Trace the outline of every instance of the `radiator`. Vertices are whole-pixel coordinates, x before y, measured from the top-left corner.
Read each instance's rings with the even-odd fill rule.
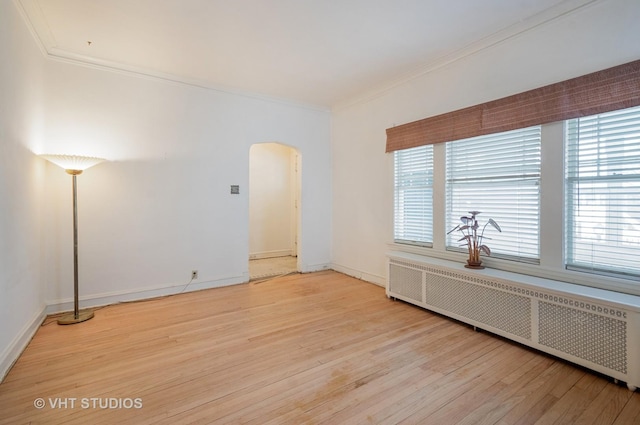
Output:
[[[458,263],[405,253],[393,253],[388,255],[388,271],[386,291],[388,297],[405,301],[450,317],[588,368],[624,382],[633,391],[640,385],[640,312],[639,297],[584,287],[496,270],[468,270]]]

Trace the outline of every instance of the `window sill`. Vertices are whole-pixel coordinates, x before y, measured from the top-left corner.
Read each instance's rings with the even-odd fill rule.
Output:
[[[617,292],[634,296],[640,296],[640,281],[632,279],[624,279],[571,270],[550,268],[542,264],[538,265],[487,257],[482,257],[485,267],[526,275],[594,288]],[[394,243],[388,243],[389,250],[413,254],[461,263],[466,262],[466,255],[440,249]]]

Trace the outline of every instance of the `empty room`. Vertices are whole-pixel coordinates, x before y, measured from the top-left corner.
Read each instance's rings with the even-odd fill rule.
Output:
[[[370,0],[321,1],[317,0],[0,0],[0,424],[640,424],[640,7],[638,0]]]

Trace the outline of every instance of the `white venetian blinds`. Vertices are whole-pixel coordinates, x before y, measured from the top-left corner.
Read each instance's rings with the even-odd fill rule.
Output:
[[[604,273],[640,276],[640,107],[626,109],[567,121],[566,152],[566,220],[565,227],[566,249],[566,262],[568,268]]]
[[[478,217],[481,228],[490,217],[501,226],[502,234],[498,232],[490,226],[486,229],[484,242],[492,250],[492,256],[528,262],[539,262],[539,210],[540,198],[539,194],[541,159],[540,125],[532,127],[446,143],[446,203],[447,207],[446,220],[448,231],[460,223],[458,219],[472,211],[482,212]],[[453,232],[447,236],[447,249],[455,249],[459,247],[459,233]]]
[[[433,210],[432,206],[433,188],[433,145],[426,145],[394,152],[394,238],[396,242],[428,246],[432,246],[433,236]]]

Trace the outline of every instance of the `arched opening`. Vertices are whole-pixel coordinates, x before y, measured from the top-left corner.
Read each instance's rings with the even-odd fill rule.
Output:
[[[298,271],[300,220],[300,156],[297,150],[281,143],[261,143],[250,146],[249,207],[249,268],[250,280],[259,280]]]

